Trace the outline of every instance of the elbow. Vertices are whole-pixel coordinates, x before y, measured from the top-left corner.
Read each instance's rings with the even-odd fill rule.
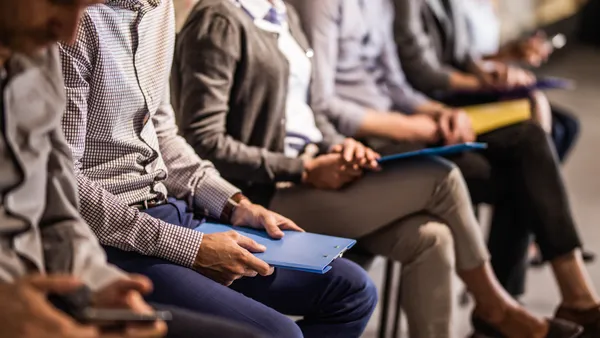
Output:
[[[202,158],[208,160],[213,161],[218,153],[220,141],[224,135],[213,133],[203,132],[199,130],[191,130],[185,134],[184,132],[184,137],[194,150],[197,155]]]

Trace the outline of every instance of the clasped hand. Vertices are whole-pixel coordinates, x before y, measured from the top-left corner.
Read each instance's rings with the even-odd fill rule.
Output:
[[[471,120],[465,111],[457,109],[447,109],[438,116],[437,118],[440,135],[443,140],[445,145],[451,145],[469,142],[473,142],[477,139],[473,129]]]
[[[484,86],[500,89],[512,88],[522,86],[528,86],[535,83],[536,79],[535,75],[529,71],[521,68],[515,67],[505,63],[496,61],[487,61],[478,67],[477,75]]]
[[[305,161],[303,177],[302,182],[315,188],[327,190],[337,190],[361,177],[364,169],[371,170],[378,170],[379,166],[377,160],[381,157],[376,152],[353,139],[348,138],[341,144],[333,146],[328,154],[321,155],[315,158]]]

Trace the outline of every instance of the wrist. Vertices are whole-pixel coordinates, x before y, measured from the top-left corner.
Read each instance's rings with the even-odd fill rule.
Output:
[[[315,162],[313,158],[308,158],[303,160],[303,164],[304,168],[302,174],[301,182],[306,185],[309,181],[309,178],[310,174],[314,168],[315,166]]]
[[[478,89],[482,87],[484,82],[483,79],[484,74],[479,72],[473,74],[463,74],[457,73],[453,80],[453,86],[459,89],[474,90]]]
[[[251,203],[248,198],[243,195],[243,194],[238,192],[228,199],[223,209],[220,220],[224,223],[234,224],[234,219],[236,215],[240,208],[246,206]]]

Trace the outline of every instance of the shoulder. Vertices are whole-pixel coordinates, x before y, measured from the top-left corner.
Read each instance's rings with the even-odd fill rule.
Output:
[[[200,27],[209,27],[216,21],[220,22],[221,25],[226,25],[241,28],[243,28],[249,19],[246,14],[242,11],[230,0],[200,0],[191,11],[185,24],[182,31],[189,26]]]
[[[191,11],[185,23],[182,27],[177,38],[176,55],[184,53],[199,53],[206,48],[218,48],[238,58],[241,42],[247,34],[246,32],[254,27],[253,23],[245,13],[234,5],[232,1],[228,0],[201,0]],[[198,47],[201,43],[202,47]]]

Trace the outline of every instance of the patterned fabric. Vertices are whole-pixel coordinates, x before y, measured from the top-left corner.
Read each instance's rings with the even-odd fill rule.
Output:
[[[285,11],[282,12],[278,11],[275,7],[271,7],[268,12],[266,16],[262,19],[264,20],[271,23],[275,25],[282,26],[287,20]]]
[[[154,198],[169,195],[187,201],[189,206],[204,215],[219,218],[227,200],[239,190],[221,178],[210,162],[199,159],[191,147],[178,134],[173,110],[169,102],[168,84],[175,38],[174,12],[171,1],[151,0],[111,0],[104,4],[91,7],[87,10],[80,25],[77,41],[74,45],[60,45],[68,104],[63,120],[63,128],[72,149],[82,204],[82,213],[103,244],[126,250],[163,258],[188,267],[193,265],[203,235],[190,229],[169,224],[142,213],[128,205]]]

